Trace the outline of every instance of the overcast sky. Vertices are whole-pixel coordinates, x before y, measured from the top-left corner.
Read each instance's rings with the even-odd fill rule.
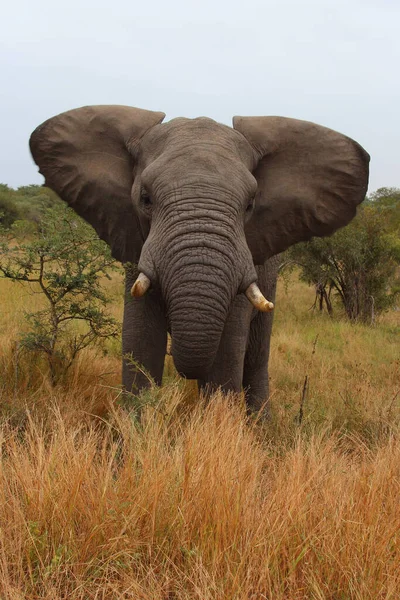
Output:
[[[166,112],[167,118],[207,116],[230,125],[233,115],[278,115],[310,120],[345,133],[360,142],[371,155],[370,191],[385,186],[400,186],[400,34],[400,1],[396,0],[152,0],[138,2],[134,0],[9,0],[1,9],[0,67],[1,71],[0,96],[1,112],[0,181],[14,187],[43,181],[29,154],[28,139],[32,130],[47,118],[69,109],[90,104],[122,104]]]

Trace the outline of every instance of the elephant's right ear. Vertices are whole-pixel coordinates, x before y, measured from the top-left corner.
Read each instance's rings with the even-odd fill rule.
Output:
[[[135,212],[131,198],[131,190],[133,183],[134,160],[130,150],[146,131],[163,120],[166,114],[131,107],[111,106],[88,106],[63,113],[46,121],[33,132],[30,139],[30,149],[34,159],[45,179],[45,185],[51,188],[81,216],[92,225],[100,237],[110,245],[113,257],[122,262],[138,262],[143,241],[138,218]]]

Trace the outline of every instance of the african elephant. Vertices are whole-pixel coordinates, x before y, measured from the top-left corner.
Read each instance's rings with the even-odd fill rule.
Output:
[[[201,386],[221,386],[225,390],[238,391],[245,387],[248,408],[259,409],[268,397],[268,358],[277,272],[276,255],[297,242],[331,234],[352,219],[367,190],[369,156],[361,146],[346,136],[310,122],[280,117],[234,117],[232,128],[203,117],[194,119],[178,118],[162,124],[164,113],[123,106],[90,106],[69,111],[48,120],[34,131],[30,140],[31,152],[48,186],[94,227],[100,237],[108,243],[115,258],[123,263],[133,263],[126,270],[126,292],[123,328],[123,353],[134,357],[157,383],[161,383],[168,330],[172,338],[172,355],[178,372],[190,379],[197,379]],[[123,367],[123,385],[130,390],[138,390],[148,384],[148,378],[125,360]]]

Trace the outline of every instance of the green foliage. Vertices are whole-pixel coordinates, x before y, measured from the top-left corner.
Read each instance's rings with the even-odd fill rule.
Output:
[[[371,194],[367,199],[365,204],[375,209],[381,222],[383,221],[388,231],[400,237],[400,189],[391,187],[392,188],[380,188]]]
[[[21,345],[27,349],[41,352],[47,357],[53,383],[63,377],[80,351],[91,344],[117,335],[118,329],[115,320],[106,313],[104,307],[109,302],[100,284],[102,276],[109,277],[109,268],[116,268],[108,247],[98,238],[93,229],[62,203],[57,201],[52,208],[46,208],[34,234],[30,233],[28,240],[21,240],[21,222],[17,222],[7,231],[3,229],[0,245],[0,272],[3,276],[24,284],[30,285],[35,293],[40,293],[45,301],[45,307],[41,310],[25,315],[31,329],[21,337]]]
[[[15,201],[14,195],[14,191],[4,184],[0,184],[0,226],[7,229],[19,218],[19,211]]]
[[[308,283],[315,285],[320,307],[325,303],[330,313],[332,312],[331,294],[333,290],[342,303],[348,318],[354,321],[373,322],[375,314],[383,311],[393,306],[400,291],[398,268],[400,261],[400,191],[393,188],[381,188],[360,207],[357,217],[345,228],[341,229],[329,238],[315,238],[309,242],[297,245],[289,250],[289,260],[301,266],[301,278]]]
[[[22,186],[15,190],[9,187],[5,184],[0,184],[0,225],[8,229],[17,219],[37,225],[40,221],[46,210],[62,203],[62,202],[53,191],[48,188],[37,185]]]

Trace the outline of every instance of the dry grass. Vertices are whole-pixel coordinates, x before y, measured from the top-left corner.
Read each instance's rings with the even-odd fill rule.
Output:
[[[356,326],[306,311],[313,301],[312,291],[294,280],[286,294],[282,284],[278,297],[271,366],[273,418],[269,425],[246,420],[240,398],[223,398],[217,394],[208,405],[198,401],[192,387],[176,380],[169,363],[165,388],[148,392],[143,398],[147,405],[140,423],[116,405],[120,372],[117,344],[110,345],[105,356],[91,350],[83,353],[64,388],[51,389],[44,365],[37,358],[19,354],[16,342],[24,307],[38,301],[11,284],[0,280],[2,311],[0,318],[0,444],[0,599],[15,600],[43,598],[164,600],[168,599],[235,600],[392,600],[400,599],[400,501],[399,374],[398,313],[387,314],[375,328]],[[296,421],[305,374],[310,380],[301,427]],[[115,314],[122,310],[116,295]]]
[[[314,290],[299,282],[294,275],[287,286],[280,282],[274,328],[270,366],[272,401],[276,412],[285,420],[298,414],[300,398],[305,375],[309,375],[309,386],[305,406],[305,422],[313,426],[331,425],[335,428],[344,428],[361,433],[374,435],[377,427],[400,423],[400,311],[393,311],[382,316],[375,327],[353,324],[339,318],[332,319],[325,313],[310,310],[314,300]]]

